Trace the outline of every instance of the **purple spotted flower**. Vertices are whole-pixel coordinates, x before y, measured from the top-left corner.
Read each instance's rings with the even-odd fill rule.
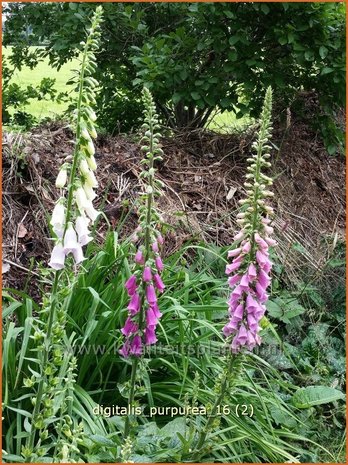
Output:
[[[162,315],[159,309],[157,301],[157,293],[163,293],[165,286],[160,275],[164,268],[162,260],[159,254],[159,245],[163,245],[163,238],[160,234],[152,243],[147,254],[143,252],[141,248],[135,253],[134,260],[135,267],[134,272],[126,282],[125,287],[130,298],[127,308],[128,312],[128,316],[121,331],[125,338],[124,344],[118,353],[126,358],[132,356],[138,357],[142,355],[144,345],[151,345],[157,342],[156,330],[159,320]],[[137,233],[141,240],[143,233],[143,228],[137,228]]]
[[[126,290],[127,289],[129,295],[131,296],[135,293],[137,289],[136,277],[137,276],[133,275],[126,281],[125,286]]]
[[[268,243],[257,234],[254,235],[254,245],[249,252],[243,252],[243,246],[246,244],[245,239],[241,244],[238,255],[230,254],[231,257],[238,257],[233,260],[239,266],[233,268],[234,275],[229,277],[229,284],[232,290],[228,303],[229,307],[229,322],[224,326],[223,330],[224,336],[232,338],[231,347],[232,351],[237,353],[244,347],[251,350],[262,341],[259,335],[260,327],[260,321],[264,315],[265,311],[265,303],[268,298],[267,289],[271,283],[270,273],[272,266],[269,256]],[[231,273],[231,267],[227,266],[226,273]],[[245,250],[249,250],[248,246]]]

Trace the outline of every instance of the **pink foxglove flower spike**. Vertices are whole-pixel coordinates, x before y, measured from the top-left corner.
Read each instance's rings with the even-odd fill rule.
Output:
[[[128,293],[131,298],[128,307],[128,317],[124,326],[121,331],[126,338],[120,353],[123,357],[141,357],[144,345],[151,345],[157,343],[156,329],[161,315],[157,303],[157,292],[162,293],[165,287],[160,275],[165,267],[160,256],[160,249],[163,244],[164,240],[157,228],[159,217],[154,208],[154,198],[161,183],[155,179],[154,161],[161,159],[160,155],[162,151],[158,146],[158,134],[153,133],[158,129],[158,121],[155,111],[155,107],[150,92],[145,88],[144,92],[145,114],[145,123],[143,127],[145,134],[143,140],[145,144],[142,148],[146,153],[143,163],[147,168],[140,176],[147,181],[147,187],[142,197],[142,203],[139,209],[140,222],[130,240],[134,243],[140,242],[140,246],[136,247],[134,258],[134,272],[125,284]],[[131,323],[138,329],[134,332],[129,333],[128,329]]]
[[[267,160],[270,156],[268,152],[271,148],[267,143],[270,136],[271,126],[271,115],[272,95],[270,87],[266,93],[263,111],[261,117],[261,124],[258,139],[253,145],[256,154],[248,160],[250,164],[245,185],[248,197],[241,201],[243,211],[237,216],[241,229],[234,237],[236,247],[228,253],[228,257],[233,259],[231,263],[226,266],[226,272],[229,276],[228,282],[233,291],[228,302],[229,308],[229,322],[223,327],[223,333],[228,339],[232,352],[237,353],[244,348],[251,350],[261,343],[260,330],[260,321],[266,312],[265,303],[268,298],[267,290],[271,282],[270,272],[272,267],[269,255],[269,247],[277,244],[270,236],[274,229],[269,225],[271,221],[270,217],[273,213],[273,209],[265,203],[265,200],[273,195],[268,189],[272,183],[272,179],[262,173],[262,168],[271,166]]]

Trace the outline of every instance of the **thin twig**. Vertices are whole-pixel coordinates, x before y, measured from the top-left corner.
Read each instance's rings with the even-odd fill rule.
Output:
[[[27,268],[12,261],[7,259],[3,259],[3,262],[9,263],[9,264],[29,273],[30,273],[38,277],[40,277],[41,276],[37,273]]]

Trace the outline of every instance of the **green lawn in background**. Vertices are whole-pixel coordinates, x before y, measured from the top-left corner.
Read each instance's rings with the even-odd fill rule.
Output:
[[[61,67],[59,71],[49,65],[48,58],[44,58],[32,71],[29,67],[23,67],[21,71],[16,71],[11,82],[15,82],[22,87],[29,85],[38,85],[44,77],[47,77],[56,79],[55,87],[58,92],[74,92],[71,87],[66,85],[67,81],[72,77],[72,70],[79,68],[79,63],[77,59],[72,60]],[[253,121],[250,117],[244,116],[243,118],[237,119],[234,113],[226,111],[215,115],[208,125],[208,128],[217,132],[226,133],[245,130]],[[39,119],[49,117],[54,117],[63,113],[69,105],[66,103],[59,104],[55,102],[42,100],[40,101],[35,99],[21,109],[31,114]],[[2,49],[4,58],[10,56],[12,47],[8,46]],[[40,47],[31,47],[32,50],[36,50]]]
[[[29,67],[23,67],[21,71],[16,71],[12,79],[12,81],[23,87],[30,85],[38,85],[43,78],[46,77],[56,79],[55,88],[60,92],[72,91],[71,86],[67,86],[66,83],[72,76],[71,70],[78,68],[79,64],[78,60],[75,59],[63,65],[59,71],[51,67],[48,62],[48,58],[46,58],[39,63],[32,71]],[[63,112],[69,104],[65,103],[58,104],[57,102],[32,100],[29,105],[27,105],[22,109],[38,118],[52,117]],[[3,57],[8,57],[11,53],[12,46],[2,48]],[[32,49],[37,49],[40,47],[32,47]]]
[[[248,127],[254,123],[254,119],[246,115],[241,118],[237,119],[234,112],[225,111],[222,113],[218,113],[211,121],[208,126],[208,128],[217,132],[224,133],[238,132],[246,130]]]

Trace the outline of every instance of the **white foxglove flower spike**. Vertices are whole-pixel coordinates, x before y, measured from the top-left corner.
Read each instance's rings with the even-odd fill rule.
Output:
[[[67,254],[72,253],[76,264],[84,260],[82,247],[93,239],[89,236],[88,226],[90,219],[94,222],[100,213],[95,209],[92,203],[96,196],[94,190],[98,185],[97,180],[93,172],[98,167],[94,156],[95,150],[92,138],[97,138],[97,133],[94,126],[96,115],[91,106],[96,104],[95,92],[98,87],[98,82],[92,75],[97,69],[96,57],[94,52],[98,47],[98,40],[100,36],[99,27],[103,8],[97,7],[91,25],[87,30],[88,37],[82,44],[84,49],[83,54],[82,66],[79,78],[79,85],[77,109],[74,113],[76,132],[75,148],[73,154],[66,159],[58,174],[56,181],[57,188],[63,188],[68,184],[66,199],[61,199],[57,204],[53,212],[51,222],[54,231],[59,240],[53,250],[50,265],[56,269],[64,268],[64,259]]]

